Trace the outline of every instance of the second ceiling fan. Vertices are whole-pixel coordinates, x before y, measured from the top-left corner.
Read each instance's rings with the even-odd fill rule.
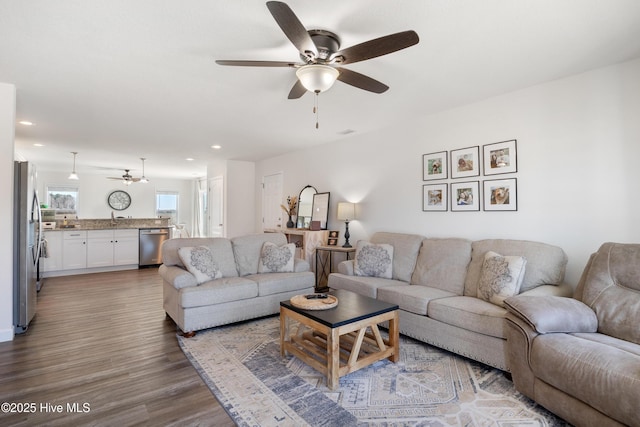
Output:
[[[411,30],[400,32],[367,41],[344,49],[340,49],[340,38],[330,31],[315,29],[307,30],[287,4],[277,1],[270,1],[265,4],[279,26],[287,37],[299,51],[301,62],[246,60],[216,60],[216,64],[231,66],[278,67],[296,68],[297,80],[288,95],[288,99],[298,99],[308,91],[318,94],[330,88],[336,79],[355,87],[375,93],[382,93],[389,89],[387,85],[367,76],[340,66],[370,59],[398,51],[419,43],[417,32]]]

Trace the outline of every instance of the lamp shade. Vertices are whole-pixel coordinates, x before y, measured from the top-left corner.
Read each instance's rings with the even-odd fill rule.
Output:
[[[355,219],[355,204],[347,202],[339,202],[338,207],[337,216],[338,220],[349,221]]]
[[[323,92],[331,88],[339,75],[339,71],[336,69],[330,66],[318,64],[309,65],[303,66],[297,69],[296,74],[301,83],[308,91],[318,93]]]

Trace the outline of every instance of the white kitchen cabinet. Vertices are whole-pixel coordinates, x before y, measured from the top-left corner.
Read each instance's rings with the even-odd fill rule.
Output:
[[[47,250],[47,257],[42,257],[42,264],[43,272],[62,270],[63,266],[62,262],[63,258],[63,236],[61,232],[55,231],[44,231],[44,239],[46,240]]]
[[[138,264],[138,229],[116,229],[114,230],[89,230],[87,240],[87,268],[104,267],[119,265]]]
[[[87,268],[87,231],[63,231],[62,244],[62,266],[64,270],[79,269]]]
[[[114,265],[120,265],[139,264],[139,229],[121,229],[115,231],[114,235],[115,239],[114,246]]]

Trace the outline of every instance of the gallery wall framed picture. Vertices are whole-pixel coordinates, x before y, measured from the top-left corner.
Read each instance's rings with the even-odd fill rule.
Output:
[[[464,149],[451,150],[451,179],[475,176],[480,176],[480,169],[479,146],[473,146],[475,147],[462,148]]]
[[[423,155],[423,181],[443,179],[448,178],[447,164],[447,151],[443,151]]]
[[[480,198],[479,181],[472,181],[470,182],[461,182],[451,183],[451,211],[480,211]]]
[[[484,175],[493,175],[511,173],[517,172],[517,140],[512,140],[489,144],[483,146],[483,153]]]
[[[483,181],[484,191],[483,190],[484,210],[487,211],[517,211],[517,178],[510,178],[508,179],[487,180]]]
[[[448,211],[448,194],[447,189],[448,185],[445,183],[440,184],[431,184],[423,185],[423,211]]]

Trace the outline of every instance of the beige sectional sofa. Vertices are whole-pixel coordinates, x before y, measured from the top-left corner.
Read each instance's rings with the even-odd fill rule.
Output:
[[[186,238],[172,239],[165,241],[162,247],[163,264],[159,268],[159,273],[163,280],[163,306],[165,311],[185,333],[239,321],[279,313],[279,302],[300,294],[314,293],[315,278],[307,261],[300,259],[293,259],[292,272],[259,272],[264,266],[263,247],[267,241],[282,249],[287,245],[287,238],[281,233],[265,233],[237,237],[232,239],[220,238]],[[181,248],[185,249],[207,247],[213,259],[214,272],[210,273],[216,278],[199,283],[196,276],[187,270],[179,252]]]
[[[530,241],[497,239],[474,241],[457,238],[438,239],[409,234],[379,232],[372,236],[369,243],[388,245],[393,248],[391,278],[372,277],[368,275],[356,275],[358,269],[359,249],[354,260],[346,261],[339,264],[337,273],[330,274],[327,285],[331,288],[348,290],[399,305],[400,309],[400,332],[408,336],[476,360],[505,371],[511,370],[507,356],[506,321],[507,310],[503,307],[480,298],[478,289],[486,254],[491,251],[502,256],[522,257],[526,260],[519,292],[524,295],[545,295],[568,296],[573,292],[571,286],[563,283],[567,257],[562,249],[551,245]]]
[[[516,296],[505,300],[509,313],[507,317],[507,335],[509,343],[509,357],[513,380],[517,390],[573,424],[579,426],[640,426],[640,244],[605,243],[591,257],[584,271],[573,298],[535,297]]]

